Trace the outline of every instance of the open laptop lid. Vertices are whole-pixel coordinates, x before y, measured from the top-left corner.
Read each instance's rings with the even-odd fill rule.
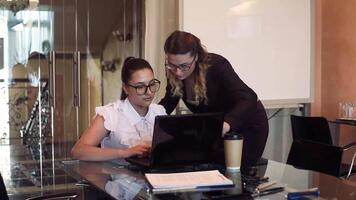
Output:
[[[167,115],[165,116],[156,116],[155,120],[150,161],[150,168],[156,168],[165,167],[175,165],[181,165],[199,163],[207,163],[214,162],[217,158],[219,152],[223,147],[223,142],[221,138],[223,125],[223,113],[203,113],[201,114]]]

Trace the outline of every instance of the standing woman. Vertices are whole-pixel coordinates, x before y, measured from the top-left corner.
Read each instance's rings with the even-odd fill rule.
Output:
[[[223,134],[230,131],[235,131],[242,134],[244,138],[242,162],[242,167],[247,167],[253,165],[261,158],[266,142],[268,134],[268,123],[266,113],[264,108],[254,91],[243,82],[235,72],[228,60],[219,55],[207,52],[203,47],[199,38],[190,33],[181,31],[174,31],[167,39],[165,43],[164,49],[166,56],[166,74],[168,81],[164,98],[158,103],[165,107],[167,113],[172,113],[181,98],[191,112],[195,113],[214,112],[224,112]]]
[[[152,140],[153,128],[155,116],[166,114],[165,109],[160,105],[152,103],[155,94],[159,89],[160,85],[160,81],[154,78],[153,70],[149,63],[144,59],[129,57],[124,62],[121,77],[123,86],[120,100],[110,104],[96,108],[96,115],[90,127],[86,129],[81,137],[74,146],[71,151],[73,158],[83,160],[98,161],[109,160],[134,156],[146,156],[151,145],[146,143]],[[101,147],[98,147],[100,143]]]

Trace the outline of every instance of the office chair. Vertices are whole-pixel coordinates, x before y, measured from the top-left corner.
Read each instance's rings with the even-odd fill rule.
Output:
[[[5,185],[2,177],[0,173],[0,199],[3,200],[7,200],[9,199],[7,193]]]
[[[333,144],[329,127],[328,122],[324,117],[308,117],[291,115],[291,119],[292,131],[293,140],[296,139],[301,139],[310,140],[316,142],[320,142],[326,144],[332,145]]]
[[[71,192],[67,193],[63,193],[53,194],[44,195],[33,197],[28,198],[25,200],[73,200],[77,198],[78,196],[79,195],[75,192]]]
[[[331,134],[327,120],[323,117],[305,117],[292,115],[291,117],[293,141],[288,158],[287,163],[295,166],[299,168],[313,170],[339,177],[344,177],[348,178],[351,174],[356,172],[356,168],[353,165],[356,153],[356,142],[347,145],[342,147],[332,144]],[[342,164],[342,158],[345,151],[352,152],[354,155],[351,164]]]

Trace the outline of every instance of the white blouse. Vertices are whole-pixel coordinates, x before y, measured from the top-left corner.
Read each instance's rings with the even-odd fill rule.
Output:
[[[144,141],[148,141],[152,140],[154,122],[155,116],[160,115],[166,115],[166,112],[163,106],[156,104],[152,103],[149,107],[147,114],[143,117],[140,116],[130,103],[128,99],[123,100],[117,100],[116,102],[108,104],[104,106],[96,107],[96,114],[103,116],[104,120],[104,127],[111,132],[101,141],[101,147],[120,148],[126,148],[134,146]]]

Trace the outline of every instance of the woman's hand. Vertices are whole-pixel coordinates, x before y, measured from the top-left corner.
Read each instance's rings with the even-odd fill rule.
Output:
[[[229,130],[230,132],[230,125],[228,123],[224,121],[223,124],[223,129],[222,133],[224,134],[228,132]]]
[[[134,156],[143,157],[147,156],[150,150],[150,146],[144,144],[141,144],[134,146],[125,150],[125,154],[124,157],[130,157]]]

